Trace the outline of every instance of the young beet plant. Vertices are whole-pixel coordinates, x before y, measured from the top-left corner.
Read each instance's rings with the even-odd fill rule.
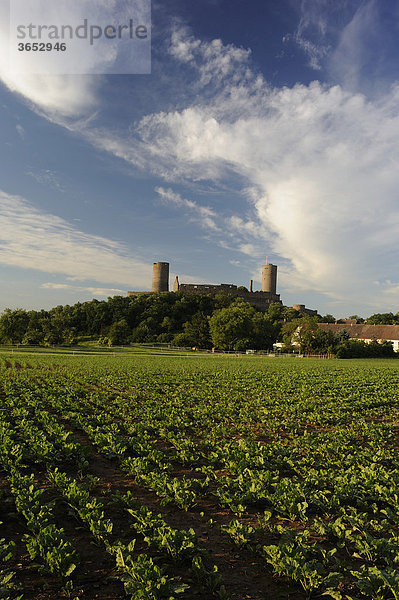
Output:
[[[160,550],[164,550],[177,562],[182,562],[187,558],[193,557],[195,553],[199,552],[196,534],[192,528],[187,531],[175,529],[167,525],[160,515],[155,516],[150,510],[143,506],[138,510],[127,508],[129,514],[133,517],[135,521],[133,525],[137,532],[142,534],[146,543],[151,547],[155,547]],[[125,498],[125,505],[129,500]]]
[[[182,594],[189,586],[186,584],[177,582],[174,580],[163,575],[162,569],[155,565],[152,559],[143,554],[139,555],[135,561],[130,555],[123,556],[123,552],[119,549],[116,560],[117,565],[123,572],[121,577],[124,582],[125,592],[133,600],[175,600],[175,594]]]
[[[12,580],[16,573],[7,568],[5,569],[0,569],[0,598],[18,600],[22,600],[23,595],[14,596],[16,587]],[[15,555],[16,549],[16,544],[12,541],[8,541],[3,538],[0,541],[0,562],[6,563],[8,561]],[[0,520],[0,526],[2,523]]]
[[[43,490],[35,488],[33,481],[33,475],[26,476],[14,471],[11,475],[11,488],[14,496],[17,509],[27,519],[27,524],[33,535],[27,534],[25,538],[28,550],[32,559],[39,555],[44,561],[49,571],[63,578],[68,578],[75,569],[79,561],[79,557],[70,542],[65,539],[65,532],[54,524],[54,516],[52,510],[52,505],[43,503],[42,498]]]

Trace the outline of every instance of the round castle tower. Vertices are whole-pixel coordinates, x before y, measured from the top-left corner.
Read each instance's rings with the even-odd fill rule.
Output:
[[[270,264],[266,264],[262,266],[262,283],[261,288],[262,292],[269,292],[276,295],[277,279],[277,266]]]
[[[152,292],[169,292],[169,263],[165,262],[158,262],[153,264]]]

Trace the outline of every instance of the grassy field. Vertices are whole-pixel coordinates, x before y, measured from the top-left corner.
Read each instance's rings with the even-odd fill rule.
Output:
[[[0,503],[2,533],[0,537],[0,598],[50,600],[61,599],[219,599],[244,600],[326,598],[354,600],[399,599],[399,470],[398,465],[399,363],[394,360],[329,360],[201,355],[140,349],[134,352],[93,354],[40,352],[0,352]]]

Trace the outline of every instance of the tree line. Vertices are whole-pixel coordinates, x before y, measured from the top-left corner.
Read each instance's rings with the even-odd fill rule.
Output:
[[[240,351],[248,349],[261,350],[271,349],[276,340],[282,342],[285,350],[298,350],[302,352],[321,353],[327,352],[345,355],[352,353],[365,354],[373,348],[355,349],[354,340],[345,339],[346,331],[337,334],[321,331],[316,322],[336,322],[332,314],[321,317],[308,317],[291,308],[278,303],[271,304],[266,311],[261,311],[238,297],[222,292],[214,296],[179,293],[146,294],[128,297],[116,296],[105,301],[93,300],[72,305],[58,306],[48,311],[42,310],[5,309],[0,317],[0,343],[48,346],[59,345],[72,346],[86,340],[93,340],[105,345],[126,345],[132,343],[165,343],[175,346],[210,348],[215,347],[222,350]],[[366,322],[373,318],[379,323],[383,315],[372,315]],[[374,352],[381,352],[380,346]],[[396,318],[392,313],[385,314]]]
[[[217,343],[221,349],[236,350],[251,347],[256,349],[270,347],[280,334],[282,322],[300,317],[299,312],[276,303],[270,306],[268,311],[263,312],[231,294],[221,293],[214,296],[178,293],[146,294],[128,297],[116,296],[105,301],[93,300],[72,305],[61,305],[47,311],[41,310],[5,309],[0,317],[0,344],[44,345],[74,345],[87,338],[111,345],[122,345],[132,343],[166,343],[177,346],[196,346],[209,349]]]

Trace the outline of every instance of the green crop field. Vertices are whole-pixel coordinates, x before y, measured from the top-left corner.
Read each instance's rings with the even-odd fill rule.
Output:
[[[0,598],[47,600],[69,599],[91,600],[222,599],[243,600],[326,598],[354,600],[399,599],[399,470],[398,466],[399,364],[396,360],[353,361],[173,354],[144,350],[128,354],[108,352],[96,355],[0,352],[0,562]]]

